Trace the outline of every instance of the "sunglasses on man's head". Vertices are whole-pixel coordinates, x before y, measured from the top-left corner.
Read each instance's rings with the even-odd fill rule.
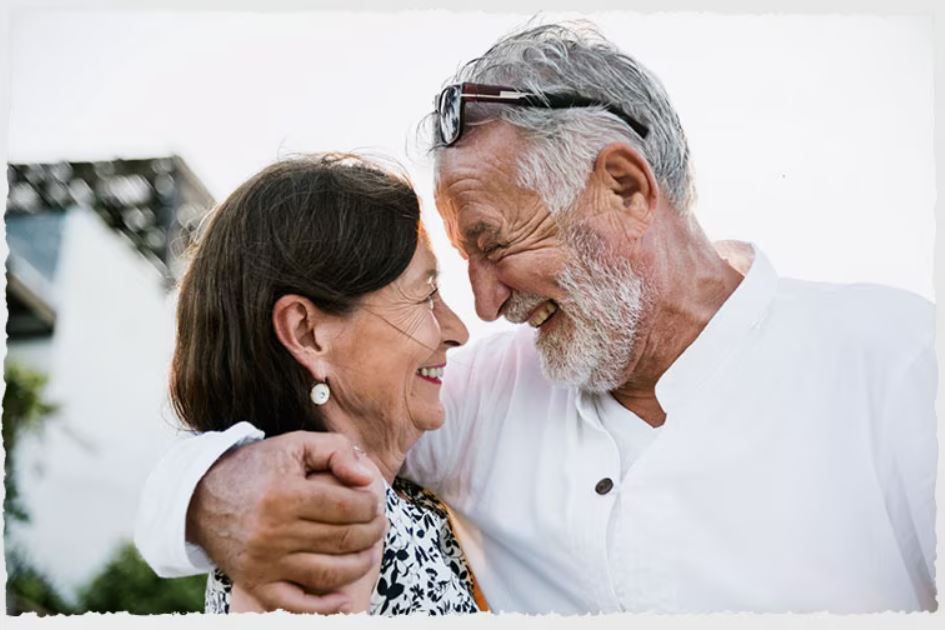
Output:
[[[623,120],[643,139],[648,135],[648,128],[612,104],[570,93],[527,93],[514,88],[473,83],[463,83],[447,86],[436,98],[435,105],[437,114],[439,139],[443,146],[451,146],[462,136],[464,106],[466,102],[471,101],[553,109],[561,109],[577,107],[601,107]]]

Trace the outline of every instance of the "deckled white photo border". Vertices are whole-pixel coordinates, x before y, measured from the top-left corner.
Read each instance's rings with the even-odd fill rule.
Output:
[[[701,2],[690,0],[545,0],[493,0],[436,2],[419,0],[155,0],[0,0],[0,157],[6,163],[9,132],[10,80],[10,35],[15,12],[53,10],[279,11],[343,10],[381,12],[432,9],[514,13],[614,10],[642,12],[707,12],[725,14],[793,14],[924,15],[932,21],[934,36],[935,112],[945,113],[945,11],[940,0],[714,0]],[[936,613],[886,613],[867,615],[722,614],[712,615],[616,615],[579,617],[506,615],[453,616],[445,619],[420,617],[382,618],[359,616],[316,618],[286,614],[217,616],[191,615],[141,617],[126,614],[39,618],[35,616],[4,617],[3,628],[80,628],[100,630],[115,628],[272,628],[287,629],[360,628],[365,626],[409,629],[448,624],[450,628],[616,628],[643,627],[659,629],[712,628],[731,630],[761,626],[773,630],[784,628],[899,628],[942,628],[945,616],[941,606]],[[938,420],[939,449],[937,503],[938,562],[936,567],[939,601],[943,590],[943,553],[945,490],[945,460],[941,446],[945,405],[945,310],[938,309],[936,318],[939,371]],[[945,125],[935,125],[936,181],[938,190],[945,190]],[[945,295],[945,275],[937,271],[945,267],[945,237],[939,229],[935,241],[934,284],[937,296]],[[936,217],[940,222],[945,216],[945,196],[939,195],[936,201]],[[0,226],[0,251],[5,261],[7,252],[4,228]],[[5,200],[8,190],[5,176],[0,179],[0,199]],[[6,311],[4,307],[0,320],[5,331]]]

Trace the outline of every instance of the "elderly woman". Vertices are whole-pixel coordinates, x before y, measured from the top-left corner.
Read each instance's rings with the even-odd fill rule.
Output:
[[[408,450],[424,432],[439,428],[445,419],[438,394],[449,348],[466,342],[467,329],[437,294],[435,259],[422,226],[417,196],[406,180],[360,158],[336,154],[279,161],[245,182],[216,209],[205,229],[180,289],[177,338],[171,378],[171,397],[184,423],[199,431],[221,430],[248,419],[270,436],[296,430],[340,432],[361,448],[383,478],[389,527],[374,570],[348,591],[359,610],[375,614],[476,612],[471,573],[450,528],[445,508],[431,495],[397,476]],[[259,604],[217,569],[207,582],[207,612],[259,611]]]

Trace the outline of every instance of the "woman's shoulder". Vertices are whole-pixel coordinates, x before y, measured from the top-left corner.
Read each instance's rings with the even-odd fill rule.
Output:
[[[388,518],[390,525],[386,539],[379,580],[371,608],[372,614],[394,614],[410,612],[442,613],[474,612],[478,609],[473,594],[472,581],[465,559],[452,531],[446,507],[431,492],[408,480],[396,478],[388,490]]]
[[[411,505],[422,510],[432,512],[437,516],[443,519],[448,519],[448,513],[445,505],[433,493],[417,484],[404,478],[398,477],[396,477],[392,486],[392,491],[405,500]]]
[[[465,557],[454,533],[447,507],[430,491],[406,479],[396,478],[392,487],[392,493],[397,494],[396,505],[388,514],[391,526],[388,539],[388,548],[410,547],[416,560],[422,564],[432,563],[437,564],[448,570],[463,587],[471,588],[470,577]]]

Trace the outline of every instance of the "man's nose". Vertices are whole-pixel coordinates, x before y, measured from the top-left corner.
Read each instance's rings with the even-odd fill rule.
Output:
[[[483,321],[493,321],[499,317],[502,307],[511,295],[511,291],[499,278],[494,265],[470,258],[468,262],[468,273],[475,300],[476,313]]]

